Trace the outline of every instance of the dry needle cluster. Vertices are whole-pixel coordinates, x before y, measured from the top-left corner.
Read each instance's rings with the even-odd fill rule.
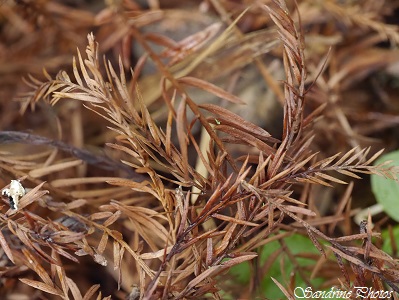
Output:
[[[384,147],[396,147],[386,142],[398,121],[398,111],[386,85],[394,79],[399,53],[389,47],[399,42],[398,27],[387,23],[386,16],[394,14],[395,5],[371,0],[358,6],[357,1],[220,1],[187,1],[186,6],[177,1],[106,1],[100,5],[94,1],[8,1],[0,3],[1,65],[0,173],[3,192],[0,215],[0,299],[134,299],[245,299],[286,297],[293,300],[295,287],[302,283],[316,290],[330,289],[333,285],[349,292],[357,285],[398,292],[399,267],[395,259],[381,250],[378,229],[388,226],[386,218],[374,226],[371,216],[359,226],[353,223],[352,194],[360,179],[372,173],[394,179],[398,170],[385,164],[372,165]],[[262,289],[263,278],[270,279],[272,266],[277,260],[283,277],[273,280],[281,294],[269,294]],[[297,252],[285,242],[292,235],[307,237],[316,252]],[[10,180],[19,180],[24,189],[10,208]],[[231,270],[244,265],[250,267],[246,283],[241,283]],[[280,248],[261,260],[261,252],[277,241]],[[379,101],[370,101],[366,88],[372,89]],[[301,259],[308,259],[308,265],[300,264]],[[23,88],[19,81],[23,76],[25,84]],[[292,273],[285,273],[287,263]],[[372,84],[362,85],[368,79]]]

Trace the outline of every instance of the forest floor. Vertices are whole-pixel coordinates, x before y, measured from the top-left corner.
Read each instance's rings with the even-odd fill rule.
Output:
[[[276,299],[301,297],[316,298],[324,293],[338,291],[355,299],[363,296],[398,299],[399,275],[397,244],[399,238],[397,194],[399,131],[399,50],[398,3],[394,1],[228,0],[178,1],[156,0],[62,1],[0,0],[0,186],[2,193],[0,208],[0,299]],[[390,153],[391,164],[383,164],[382,154]]]

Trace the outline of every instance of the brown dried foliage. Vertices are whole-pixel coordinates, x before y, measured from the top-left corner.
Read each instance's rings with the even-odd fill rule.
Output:
[[[111,1],[101,10],[90,6],[73,9],[56,1],[43,1],[40,5],[28,0],[19,2],[6,1],[0,8],[5,42],[9,42],[0,70],[4,97],[23,91],[17,79],[23,74],[30,90],[17,98],[26,119],[17,119],[14,103],[2,100],[1,107],[10,116],[0,121],[2,129],[11,128],[18,120],[16,130],[0,130],[0,167],[4,186],[18,177],[26,187],[32,187],[21,200],[17,212],[7,208],[6,198],[0,212],[0,297],[11,297],[31,287],[37,296],[58,299],[180,299],[223,298],[229,268],[248,261],[266,273],[281,251],[288,256],[297,274],[306,282],[317,273],[328,283],[349,291],[356,285],[398,291],[398,262],[373,244],[374,231],[371,218],[357,230],[352,223],[351,193],[354,187],[353,181],[336,198],[337,206],[326,211],[315,201],[333,187],[372,173],[394,179],[397,173],[395,168],[371,164],[382,152],[371,135],[397,124],[398,117],[386,111],[393,103],[378,82],[374,82],[375,92],[384,100],[385,110],[374,111],[361,108],[361,102],[347,103],[343,100],[359,89],[359,81],[379,70],[395,73],[395,65],[388,71],[387,66],[399,60],[397,51],[378,46],[385,39],[395,45],[399,39],[397,26],[385,24],[383,17],[397,7],[366,1],[367,5],[358,6],[349,1],[342,7],[333,1],[286,3],[282,1],[257,1],[248,7],[245,1],[225,2],[214,0],[200,4],[209,16],[176,7],[172,10],[164,9],[162,1],[148,1],[149,9],[143,9],[135,1]],[[252,74],[271,90],[267,100],[282,106],[282,115],[268,123],[263,120],[281,115],[273,108],[264,108],[264,114],[245,116],[239,110],[262,110],[260,96],[255,94],[256,102],[248,103],[234,92],[251,86]],[[301,233],[309,238],[320,253],[311,269],[302,268],[283,240],[291,233]],[[154,26],[174,29],[183,24],[198,23],[201,28],[176,41],[162,33],[154,33]],[[256,265],[259,248],[277,239],[283,247],[262,266]],[[251,297],[257,295],[256,273],[249,286],[240,291],[231,290],[231,297]],[[284,283],[273,280],[287,298],[294,298],[295,278]],[[35,125],[35,114],[43,116],[35,133],[20,131]],[[64,57],[69,59],[72,47],[79,46],[70,69]],[[85,53],[81,53],[83,32],[90,32]],[[45,81],[37,79],[43,65]],[[283,84],[273,77],[285,73]],[[91,149],[84,149],[85,144],[97,145]],[[34,115],[27,108],[39,109]],[[137,62],[132,62],[132,51],[136,56]],[[23,51],[24,44],[32,53]],[[250,79],[245,81],[244,70]]]

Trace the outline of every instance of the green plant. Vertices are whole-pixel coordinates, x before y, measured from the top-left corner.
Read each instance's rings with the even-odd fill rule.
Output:
[[[371,183],[373,192],[378,202],[382,207],[385,213],[387,213],[390,217],[396,221],[399,221],[399,209],[398,202],[399,188],[399,184],[396,177],[392,176],[387,176],[387,174],[380,174],[377,172],[371,175]],[[384,164],[387,166],[398,168],[399,164],[399,151],[394,151],[380,157],[376,162],[376,164]]]

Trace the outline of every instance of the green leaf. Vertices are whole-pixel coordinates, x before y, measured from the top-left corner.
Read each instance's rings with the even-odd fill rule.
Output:
[[[386,213],[394,220],[399,222],[399,184],[396,180],[388,179],[378,175],[372,174],[371,177],[371,184],[372,190],[375,196],[377,201],[383,208]],[[394,166],[399,166],[399,151],[395,151],[382,156],[375,162],[375,166],[386,161],[393,161],[385,167]]]
[[[393,252],[391,240],[388,229],[386,229],[381,232],[383,243],[381,250],[382,250],[392,256],[393,255],[394,256],[397,254]],[[393,226],[392,231],[393,235],[393,239],[396,243],[396,247],[397,246],[397,242],[395,241],[399,241],[399,226],[397,225],[395,226]]]
[[[280,253],[272,264],[268,270],[267,274],[263,274],[263,278],[260,279],[259,293],[268,299],[282,299],[286,298],[282,291],[279,288],[273,281],[272,278],[274,278],[284,285],[286,284],[287,280],[282,274],[281,269],[281,262],[284,261],[284,272],[286,275],[296,271],[286,254]],[[298,265],[302,267],[308,266],[312,266],[316,263],[314,260],[302,257],[300,254],[309,253],[319,254],[319,252],[308,237],[300,234],[294,234],[283,239],[287,247],[296,258]],[[251,268],[248,262],[232,267],[229,271],[230,275],[232,275],[239,284],[245,286],[249,283],[251,274]],[[282,247],[277,240],[267,244],[259,249],[259,255],[260,264],[263,265],[269,257],[270,257]],[[296,287],[305,289],[307,286],[306,282],[299,275],[295,277]],[[313,285],[317,287],[322,285],[323,282],[325,282],[325,278],[318,277],[310,280]],[[315,289],[312,291],[329,291],[331,287],[327,289],[325,288]],[[310,272],[305,274],[310,277]],[[342,298],[328,298],[330,299],[340,299]],[[299,295],[302,290],[298,290]]]

